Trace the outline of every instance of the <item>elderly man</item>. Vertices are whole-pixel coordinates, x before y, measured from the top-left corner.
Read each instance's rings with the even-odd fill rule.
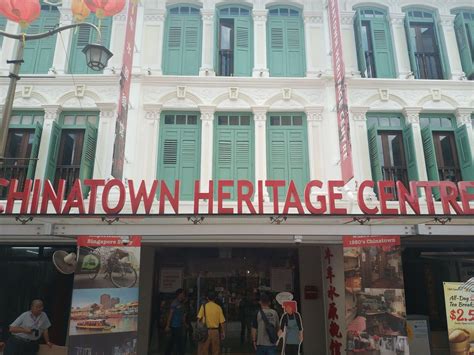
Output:
[[[32,301],[30,311],[25,312],[18,317],[10,326],[9,328],[11,335],[8,340],[5,348],[4,355],[37,355],[39,348],[39,339],[43,336],[47,345],[51,348],[53,344],[49,340],[48,328],[52,325],[51,324],[47,316],[43,311],[43,302],[39,300]]]

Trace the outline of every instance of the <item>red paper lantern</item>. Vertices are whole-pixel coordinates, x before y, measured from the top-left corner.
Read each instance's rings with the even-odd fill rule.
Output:
[[[102,19],[108,16],[112,16],[122,11],[125,5],[125,0],[84,0],[85,4],[90,10],[96,14],[97,18]]]
[[[0,13],[9,19],[20,24],[21,28],[24,29],[32,22],[40,16],[41,12],[41,6],[39,0],[0,0]]]
[[[82,22],[89,16],[90,12],[89,8],[85,5],[84,0],[73,0],[71,5],[71,9],[73,14],[73,16],[76,22]]]

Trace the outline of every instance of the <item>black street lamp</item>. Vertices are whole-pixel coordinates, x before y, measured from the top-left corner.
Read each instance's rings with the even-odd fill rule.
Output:
[[[98,27],[90,23],[78,23],[56,28],[47,32],[36,34],[11,34],[0,30],[0,36],[11,38],[19,41],[16,54],[16,58],[6,62],[14,65],[9,75],[10,81],[7,94],[5,100],[0,129],[0,165],[4,160],[5,156],[6,142],[8,135],[8,129],[13,105],[17,82],[20,79],[19,74],[20,68],[23,61],[23,54],[24,46],[26,41],[37,40],[48,37],[65,30],[77,27],[92,27],[98,34],[98,43],[94,44],[88,44],[83,50],[86,56],[86,62],[89,68],[95,71],[103,70],[107,66],[108,60],[114,55],[107,48],[101,45],[101,35]]]

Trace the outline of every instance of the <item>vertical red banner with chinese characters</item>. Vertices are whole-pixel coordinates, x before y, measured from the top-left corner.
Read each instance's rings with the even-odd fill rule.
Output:
[[[328,0],[328,8],[332,50],[332,57],[335,85],[336,107],[338,123],[340,153],[341,175],[345,183],[352,179],[354,175],[353,170],[352,153],[348,107],[347,93],[347,89],[345,81],[345,67],[343,57],[342,41],[340,27],[340,18],[338,6],[338,0]]]
[[[131,84],[131,80],[135,40],[138,0],[129,2],[126,26],[125,46],[124,47],[122,63],[122,68],[120,76],[120,93],[118,105],[118,111],[115,132],[115,140],[113,158],[112,175],[119,180],[123,178],[124,161],[125,153],[126,133],[128,112],[129,98]]]
[[[344,236],[343,241],[344,250],[345,298],[345,315],[347,330],[347,340],[346,347],[348,355],[378,351],[377,353],[398,355],[409,354],[406,321],[406,310],[400,240],[400,236]]]

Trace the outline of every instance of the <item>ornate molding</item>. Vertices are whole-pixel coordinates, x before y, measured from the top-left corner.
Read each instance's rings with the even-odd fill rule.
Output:
[[[405,13],[390,13],[389,15],[389,19],[390,23],[394,26],[402,26],[404,25]]]
[[[468,125],[472,125],[471,120],[471,116],[474,111],[474,109],[472,108],[466,107],[464,108],[457,108],[455,112],[456,119],[458,127],[459,126],[461,126],[465,124]]]
[[[324,107],[322,106],[315,106],[313,107],[307,107],[305,108],[306,118],[308,122],[316,123],[317,122],[321,122],[324,118],[322,112],[323,114]]]
[[[267,117],[268,107],[264,106],[260,106],[262,107],[252,107],[252,111],[254,116],[254,121],[261,123],[266,121]]]
[[[306,12],[308,13],[303,13],[304,23],[307,24],[323,24],[323,14],[320,12]]]
[[[422,109],[421,107],[405,107],[402,112],[405,118],[407,123],[412,124],[419,124],[419,115]]]
[[[439,17],[439,21],[441,25],[441,26],[454,30],[454,23],[455,15],[440,15]]]
[[[59,105],[42,105],[42,107],[44,111],[44,119],[47,120],[55,120],[59,117],[59,113],[61,112],[62,107]]]
[[[358,121],[363,122],[367,120],[366,115],[369,109],[369,107],[364,106],[361,106],[357,107],[351,107],[350,110],[350,119],[354,121]]]
[[[355,13],[355,11],[341,11],[340,14],[340,21],[341,25],[352,26],[353,24],[354,17]]]
[[[203,21],[213,21],[215,15],[215,11],[210,9],[201,9],[201,16]]]
[[[117,104],[113,103],[107,103],[97,103],[96,105],[100,112],[100,120],[107,119],[111,119],[115,118],[116,114]]]
[[[254,21],[259,21],[266,22],[268,14],[268,10],[253,10],[252,12],[252,16]]]
[[[145,119],[148,120],[155,121],[159,121],[162,109],[162,105],[160,104],[145,104],[143,105],[143,109],[145,112]]]
[[[214,120],[214,116],[216,109],[216,107],[215,106],[207,105],[200,105],[199,107],[201,115],[200,119],[203,121],[212,121]]]
[[[151,13],[145,13],[144,17],[144,21],[147,22],[162,22],[165,20],[166,16],[166,11],[162,11],[159,11]]]

